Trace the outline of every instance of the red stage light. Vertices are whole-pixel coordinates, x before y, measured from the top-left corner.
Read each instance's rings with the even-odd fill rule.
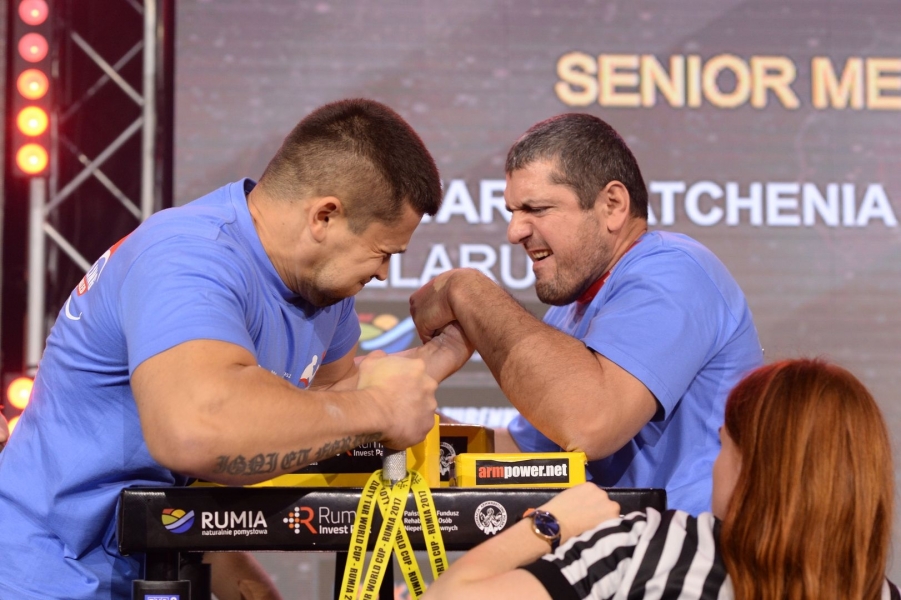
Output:
[[[16,164],[26,175],[35,175],[39,174],[46,168],[48,161],[48,155],[46,149],[38,144],[27,144],[20,148],[16,155]]]
[[[44,59],[48,52],[48,43],[45,37],[37,33],[28,33],[21,38],[18,45],[19,54],[27,61],[32,62],[38,62]]]
[[[20,74],[17,80],[17,88],[20,94],[27,99],[34,100],[41,98],[47,93],[49,86],[49,81],[46,75],[38,69],[28,69]]]
[[[47,3],[43,0],[23,0],[19,6],[18,13],[23,22],[29,25],[34,26],[42,24],[47,18],[49,12]]]
[[[21,411],[28,405],[33,385],[33,380],[28,377],[18,377],[9,384],[7,391],[7,398],[12,405]]]
[[[20,131],[26,135],[32,137],[40,135],[47,129],[48,123],[48,117],[46,112],[40,108],[35,106],[31,106],[23,109],[17,117],[17,125]]]

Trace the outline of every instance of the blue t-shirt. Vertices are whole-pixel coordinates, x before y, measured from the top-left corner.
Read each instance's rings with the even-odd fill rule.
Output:
[[[639,242],[620,259],[593,300],[588,305],[577,303],[548,309],[544,322],[578,339],[637,378],[653,393],[658,403],[658,414],[625,446],[609,457],[589,463],[588,470],[593,482],[605,487],[650,487],[667,489],[668,505],[696,515],[711,508],[712,465],[719,451],[718,428],[722,425],[725,400],[732,388],[746,373],[762,364],[763,356],[755,327],[742,291],[722,263],[708,249],[685,235],[660,232],[643,234]],[[524,451],[537,452],[557,451],[561,449],[519,415],[510,425],[510,433]]]
[[[199,339],[221,340],[242,346],[255,355],[259,365],[300,387],[307,387],[317,367],[346,355],[359,340],[360,330],[352,298],[321,310],[310,306],[285,287],[264,251],[248,211],[245,192],[255,184],[246,180],[231,184],[189,204],[157,213],[107,252],[93,266],[68,298],[49,336],[34,385],[32,399],[0,459],[0,598],[131,598],[131,580],[141,576],[139,560],[119,555],[115,538],[115,510],[120,489],[132,485],[157,486],[185,485],[186,479],[153,461],[144,442],[129,377],[141,362],[182,342]],[[248,411],[266,398],[248,399]]]

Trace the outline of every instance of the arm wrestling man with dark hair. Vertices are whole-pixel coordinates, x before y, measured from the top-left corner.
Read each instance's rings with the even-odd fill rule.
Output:
[[[512,214],[507,233],[509,242],[522,245],[532,260],[537,296],[551,306],[541,323],[491,280],[476,270],[458,269],[441,274],[411,297],[412,313],[422,340],[430,340],[448,324],[457,321],[490,369],[507,398],[521,413],[499,437],[499,449],[531,451],[585,451],[590,459],[589,472],[593,482],[603,486],[666,488],[670,505],[697,514],[710,508],[712,465],[719,450],[718,432],[727,394],[745,373],[762,364],[762,349],[744,295],[723,264],[704,246],[681,234],[647,231],[647,190],[635,158],[623,140],[606,122],[587,114],[565,114],[536,124],[509,151],[506,164],[506,206]]]
[[[256,184],[244,178],[184,206],[159,212],[103,254],[68,298],[48,338],[29,404],[0,461],[0,597],[90,599],[131,597],[131,581],[141,575],[139,560],[118,554],[115,537],[115,509],[120,490],[131,485],[178,486],[196,478],[237,486],[263,481],[368,442],[379,441],[392,448],[405,448],[422,440],[434,424],[436,383],[460,367],[472,353],[458,329],[450,329],[402,358],[373,352],[357,365],[353,357],[361,333],[353,298],[371,278],[385,279],[391,255],[405,250],[423,214],[435,214],[441,203],[440,179],[434,161],[415,131],[393,110],[370,100],[348,100],[323,106],[298,123]]]

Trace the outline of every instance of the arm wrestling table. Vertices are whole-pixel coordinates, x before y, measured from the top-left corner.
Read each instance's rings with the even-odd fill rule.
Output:
[[[126,488],[120,495],[117,524],[119,550],[124,555],[144,553],[144,578],[135,585],[147,584],[153,590],[152,582],[174,582],[179,580],[180,554],[214,551],[336,551],[335,598],[340,587],[357,505],[362,491],[358,488],[260,487],[256,488],[214,487],[160,488]],[[511,525],[528,509],[537,507],[562,490],[553,488],[442,488],[431,490],[446,551],[465,551]],[[609,488],[609,497],[621,505],[623,514],[649,507],[666,510],[666,492],[661,489]],[[408,497],[403,519],[414,550],[426,550],[412,493]],[[389,568],[380,592],[380,599],[393,598],[393,573]],[[190,596],[185,590],[179,600],[209,600],[208,591]],[[382,524],[378,510],[370,531],[377,532]],[[143,600],[155,597],[156,592],[148,591],[132,598]],[[372,535],[369,540],[371,550],[376,536]]]

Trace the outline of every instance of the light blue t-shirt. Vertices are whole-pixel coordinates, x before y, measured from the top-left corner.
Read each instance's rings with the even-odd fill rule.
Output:
[[[231,184],[189,204],[157,213],[103,255],[93,266],[66,301],[49,336],[34,385],[32,399],[0,459],[0,598],[106,599],[131,597],[131,580],[140,577],[141,565],[135,557],[120,557],[115,537],[115,510],[119,493],[124,487],[185,485],[187,478],[162,467],[151,458],[143,438],[129,377],[141,362],[182,342],[199,339],[221,340],[242,346],[255,355],[260,366],[301,387],[307,387],[317,367],[346,355],[359,340],[360,330],[352,297],[328,308],[315,309],[285,287],[264,251],[249,214],[245,194],[254,184],[249,179]],[[248,398],[247,411],[267,398]]]
[[[724,265],[708,249],[686,235],[663,232],[647,233],[614,267],[605,283],[591,302],[550,308],[543,319],[546,323],[578,339],[640,380],[658,400],[658,414],[624,447],[607,458],[590,462],[588,469],[593,482],[605,487],[641,487],[666,488],[669,506],[696,515],[711,508],[712,465],[720,449],[718,429],[722,424],[726,396],[740,379],[763,362],[761,346],[744,295]],[[561,449],[519,415],[510,425],[510,432],[523,451],[537,452],[557,451]]]

